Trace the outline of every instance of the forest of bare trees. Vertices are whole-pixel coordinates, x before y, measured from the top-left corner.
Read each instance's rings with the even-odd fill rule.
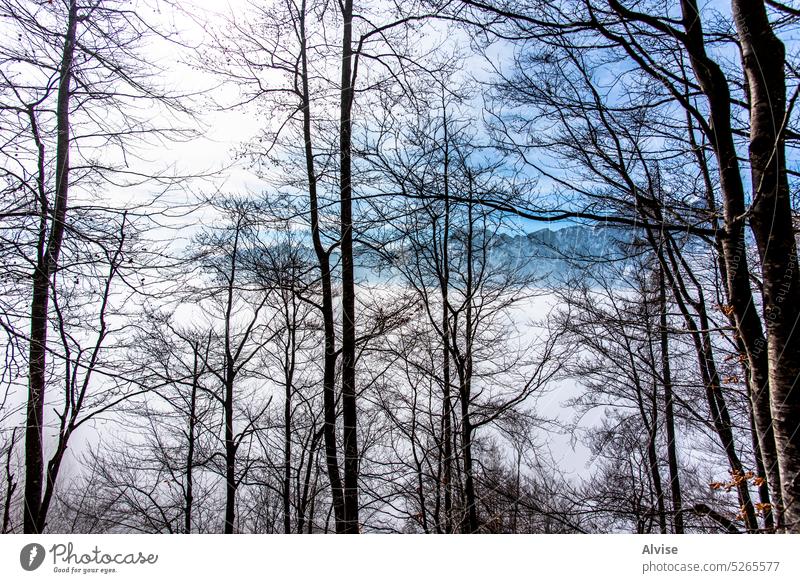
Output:
[[[800,7],[775,0],[554,0],[230,0],[0,0],[0,397],[0,499],[3,533],[800,533],[800,199],[794,146],[800,142],[798,47]]]

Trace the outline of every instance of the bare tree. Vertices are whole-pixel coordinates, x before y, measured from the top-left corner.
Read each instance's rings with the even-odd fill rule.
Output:
[[[682,109],[704,137],[715,158],[723,210],[723,223],[718,233],[731,311],[748,358],[755,403],[754,414],[762,454],[780,451],[775,461],[781,473],[779,481],[787,529],[796,530],[796,479],[798,420],[796,393],[790,392],[797,375],[792,331],[798,321],[797,302],[788,300],[793,307],[787,309],[783,302],[799,293],[800,285],[785,158],[785,139],[791,125],[791,109],[785,95],[785,53],[763,1],[752,4],[734,2],[729,20],[735,25],[742,57],[741,75],[746,79],[740,95],[705,47],[716,41],[703,29],[712,9],[702,11],[694,1],[679,2],[680,20],[671,19],[663,6],[645,3],[632,7],[616,0],[605,2],[566,2],[553,9],[533,4],[520,11],[501,3],[465,0],[457,5],[467,8],[465,19],[486,29],[498,19],[509,24],[512,38],[532,40],[554,48],[585,46],[585,41],[572,42],[585,33],[596,38],[596,51],[633,64],[636,74],[661,90],[668,104]],[[748,220],[759,250],[759,267],[764,280],[760,303],[753,299],[744,230]],[[737,136],[746,135],[753,189],[752,203],[747,205],[740,169]],[[742,129],[735,126],[742,111],[749,112],[749,121]],[[757,69],[756,61],[768,55],[769,70]],[[781,216],[780,225],[771,226],[762,216]],[[766,428],[772,424],[777,448],[773,448]],[[763,303],[763,325],[755,307]],[[769,475],[776,476],[775,464],[768,464]],[[491,14],[488,20],[479,15]]]
[[[127,169],[125,157],[132,145],[150,135],[169,136],[170,130],[152,125],[136,111],[140,104],[151,103],[185,111],[174,96],[160,90],[152,81],[154,70],[139,72],[141,42],[155,30],[123,2],[83,2],[77,0],[43,3],[12,0],[2,3],[2,18],[13,40],[1,51],[4,130],[3,167],[4,191],[13,195],[16,202],[2,218],[23,229],[24,236],[16,241],[17,256],[31,269],[29,320],[28,395],[25,447],[26,463],[24,529],[29,533],[43,531],[52,487],[46,476],[43,430],[48,379],[49,323],[59,291],[55,282],[64,260],[65,246],[79,228],[69,209],[86,202],[87,194],[99,184],[119,183],[129,177],[138,182],[146,173],[138,174]],[[97,154],[104,144],[108,146],[105,155]],[[58,462],[52,468],[57,473]]]

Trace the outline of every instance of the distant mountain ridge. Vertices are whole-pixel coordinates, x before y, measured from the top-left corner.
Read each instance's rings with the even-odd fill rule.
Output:
[[[544,228],[527,233],[514,235],[500,234],[492,250],[492,262],[516,267],[534,278],[550,284],[560,283],[591,263],[593,269],[602,269],[610,275],[612,262],[624,258],[619,245],[621,241],[629,240],[630,235],[617,228],[605,226],[584,226],[575,225],[556,229]]]
[[[618,243],[627,239],[631,236],[619,229],[605,226],[587,226],[573,225],[556,229],[545,228],[525,233],[514,234],[502,233],[495,234],[490,245],[489,264],[499,269],[509,267],[515,270],[525,279],[529,279],[533,285],[546,287],[557,286],[578,275],[582,268],[590,264],[595,275],[600,270],[611,279],[614,279],[612,265],[615,259],[622,259]],[[383,264],[367,251],[356,263],[356,276],[363,281],[378,283],[396,280],[400,275],[397,269],[376,266]],[[453,244],[456,250],[462,243],[456,240]]]

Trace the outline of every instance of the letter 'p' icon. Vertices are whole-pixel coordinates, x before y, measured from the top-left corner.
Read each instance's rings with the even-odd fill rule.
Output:
[[[23,569],[27,571],[33,571],[40,567],[44,560],[46,555],[44,547],[37,543],[30,543],[23,547],[20,553],[20,563]]]

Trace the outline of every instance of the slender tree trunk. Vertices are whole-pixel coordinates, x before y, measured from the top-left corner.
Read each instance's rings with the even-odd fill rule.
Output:
[[[72,71],[78,17],[76,0],[70,0],[68,20],[59,74],[59,85],[57,99],[57,141],[55,179],[55,200],[52,223],[48,237],[47,230],[50,210],[45,199],[42,203],[36,267],[33,274],[29,367],[29,389],[26,417],[25,475],[23,529],[26,534],[35,534],[44,531],[46,517],[41,514],[42,493],[44,474],[43,434],[43,415],[45,399],[47,338],[50,291],[50,281],[57,269],[63,239],[68,203],[69,182],[70,114]]]
[[[648,229],[647,235],[650,246],[658,256],[661,267],[661,273],[665,275],[688,330],[692,337],[708,405],[714,427],[733,472],[744,474],[744,470],[737,452],[733,435],[733,428],[717,370],[710,330],[702,286],[693,276],[689,267],[683,259],[678,248],[670,238],[666,238],[663,249],[659,244],[655,234]],[[757,531],[758,525],[747,482],[743,480],[737,486],[742,515],[749,531]],[[681,270],[681,265],[685,268],[696,289],[698,299],[693,298],[687,289]],[[699,321],[699,327],[697,322],[687,303],[691,304]]]
[[[658,408],[657,384],[653,383],[651,392],[647,391],[643,380],[637,370],[636,359],[636,351],[626,335],[625,340],[626,355],[629,362],[632,388],[635,391],[637,406],[644,430],[647,434],[647,440],[646,449],[648,470],[650,477],[650,494],[655,497],[656,509],[654,514],[651,501],[646,514],[648,519],[646,531],[651,532],[654,520],[658,520],[659,530],[664,535],[667,531],[664,493],[659,464],[659,457],[657,448],[659,407]],[[650,362],[655,363],[654,339],[649,303],[645,303],[644,321],[646,328]]]
[[[225,450],[226,480],[226,498],[224,534],[233,534],[235,525],[235,502],[237,486],[235,473],[236,463],[236,447],[234,439],[233,420],[233,385],[232,376],[227,379],[225,390],[224,411],[225,421]],[[227,373],[232,375],[232,369]],[[230,364],[229,369],[234,368]]]
[[[412,408],[411,433],[410,439],[417,483],[416,485],[417,501],[419,505],[419,522],[421,523],[424,533],[430,534],[428,514],[426,504],[424,485],[424,474],[423,463],[417,451],[417,428],[418,424],[417,417],[417,391],[414,387],[414,399]],[[439,532],[438,525],[437,526],[437,532]]]
[[[474,468],[472,450],[473,429],[471,424],[470,417],[469,405],[465,405],[462,399],[462,445],[464,452],[464,466],[465,482],[464,487],[465,501],[467,506],[466,527],[465,531],[469,533],[477,533],[479,528],[477,512],[477,504],[473,474]],[[469,403],[470,385],[470,381],[466,380],[464,387],[464,394],[467,398],[466,402]]]
[[[512,518],[512,525],[511,534],[519,534],[519,516],[521,492],[521,473],[522,451],[522,447],[516,444],[515,449],[516,456],[515,471],[515,477],[514,498]],[[547,529],[545,527],[545,534]]]
[[[78,413],[73,413],[71,420],[65,423],[66,427],[59,435],[56,449],[46,466],[45,479],[45,486],[42,500],[40,508],[40,528],[39,532],[42,532],[46,524],[46,519],[55,490],[58,476],[69,441],[74,430],[74,423]]]
[[[660,470],[659,465],[659,460],[657,448],[658,424],[658,402],[656,394],[655,387],[651,397],[651,410],[649,423],[645,418],[645,422],[649,425],[648,430],[648,443],[647,450],[651,476],[653,483],[653,489],[656,499],[656,509],[658,517],[660,533],[667,534],[667,529],[665,505],[665,499]]]
[[[227,276],[227,294],[225,311],[224,334],[224,374],[223,378],[224,398],[223,404],[225,429],[224,434],[225,457],[226,495],[224,534],[233,534],[235,526],[235,502],[237,485],[235,473],[236,467],[236,446],[234,434],[234,387],[236,374],[232,346],[233,340],[232,336],[234,291],[237,274],[238,260],[238,248],[240,232],[240,222],[236,228],[231,256],[230,271]]]
[[[323,393],[325,454],[337,532],[344,532],[345,514],[344,494],[339,466],[336,433],[336,406],[335,383],[337,357],[332,288],[329,253],[322,244],[317,186],[318,182],[314,166],[312,139],[309,79],[305,22],[306,14],[306,0],[302,4],[299,24],[301,47],[301,72],[303,129],[304,147],[309,194],[312,241],[319,265],[322,290],[322,311],[324,336]]]
[[[316,467],[317,450],[319,442],[322,437],[324,429],[313,433],[308,453],[308,460],[303,481],[302,493],[299,497],[298,509],[297,534],[303,534],[307,521],[310,534],[313,521],[313,499],[316,495],[316,471],[313,489],[311,484],[312,472]],[[311,519],[307,520],[308,510],[310,509]]]
[[[284,382],[285,390],[284,413],[284,465],[283,488],[283,506],[284,534],[292,533],[291,516],[291,469],[292,453],[291,449],[292,398],[296,351],[296,342],[297,316],[294,296],[290,299],[285,299],[285,320],[287,325],[289,337],[285,346],[284,359]],[[292,302],[290,315],[289,301]]]
[[[466,301],[465,328],[465,350],[462,366],[463,373],[460,384],[460,393],[462,421],[462,445],[464,461],[464,470],[465,478],[464,491],[467,514],[464,530],[469,533],[476,533],[479,528],[476,497],[473,473],[472,441],[473,437],[473,430],[471,422],[471,407],[473,363],[472,358],[474,326],[473,317],[474,278],[473,253],[474,222],[472,197],[474,197],[472,175],[468,172],[470,200],[468,204],[468,221],[466,239],[467,272],[466,279],[467,296]]]
[[[447,310],[447,292],[443,289],[442,328],[443,356],[443,389],[442,412],[442,443],[444,448],[443,455],[444,516],[444,533],[453,533],[452,469],[453,450],[452,445],[452,399],[450,389],[451,378],[450,361],[450,349],[449,326]]]
[[[15,480],[15,475],[11,470],[11,462],[17,439],[17,428],[15,427],[12,431],[11,437],[6,455],[5,464],[5,472],[6,492],[4,500],[3,509],[2,529],[0,530],[0,534],[4,534],[8,532],[11,519],[11,505],[14,493],[17,487],[17,483]]]
[[[287,383],[285,388],[284,421],[284,465],[283,488],[283,513],[284,533],[287,534],[291,533],[291,517],[290,510],[291,492],[290,493],[291,484],[291,387]]]
[[[666,287],[663,262],[659,267],[659,297],[660,319],[660,343],[662,379],[664,391],[665,411],[665,421],[667,440],[667,450],[673,517],[674,534],[684,534],[684,528],[683,511],[678,462],[674,413],[674,400],[670,360]]]
[[[716,364],[713,346],[709,332],[710,328],[701,284],[695,281],[695,287],[699,297],[692,299],[687,289],[678,264],[679,250],[672,245],[667,245],[666,250],[672,269],[663,270],[670,282],[675,299],[693,339],[699,367],[714,428],[720,439],[731,469],[734,473],[745,474],[744,469],[737,452],[733,432],[733,427],[728,410]],[[742,480],[737,486],[743,517],[749,531],[757,531],[758,525],[747,482]],[[691,302],[699,320],[698,326],[686,303]]]
[[[453,533],[452,514],[452,408],[450,388],[451,382],[451,374],[450,361],[451,357],[449,311],[449,248],[450,226],[449,175],[449,141],[446,111],[443,115],[444,143],[444,223],[442,235],[441,270],[439,278],[441,287],[442,305],[441,325],[443,350],[442,356],[443,374],[443,391],[442,414],[443,433],[442,440],[444,447],[444,474],[443,478],[444,486],[444,533]]]
[[[193,380],[190,398],[189,423],[188,430],[188,448],[186,462],[186,482],[184,516],[184,533],[189,534],[192,532],[192,517],[194,497],[193,498],[194,482],[194,475],[193,477],[197,416],[197,392],[199,387],[200,375],[199,350],[199,342],[194,347]]]
[[[341,80],[340,127],[340,200],[342,279],[342,406],[344,461],[344,500],[345,516],[344,533],[359,533],[358,471],[359,461],[358,455],[355,362],[356,347],[354,267],[353,256],[352,181],[351,157],[353,86],[352,61],[353,57],[352,38],[353,0],[346,0],[341,4],[343,23]]]
[[[646,392],[644,384],[637,382],[636,388],[640,411],[644,426],[648,434],[647,453],[652,485],[652,491],[655,496],[656,506],[656,516],[659,527],[659,533],[667,534],[666,506],[658,448],[659,424],[659,415],[660,411],[658,393],[658,381],[651,382],[652,391]],[[646,302],[644,306],[647,337],[649,353],[649,360],[655,368],[656,358],[656,352],[654,347],[656,340],[653,328],[653,320],[650,310],[650,303]],[[649,400],[649,414],[648,416],[645,399]],[[633,353],[630,357],[633,366],[635,366]]]

